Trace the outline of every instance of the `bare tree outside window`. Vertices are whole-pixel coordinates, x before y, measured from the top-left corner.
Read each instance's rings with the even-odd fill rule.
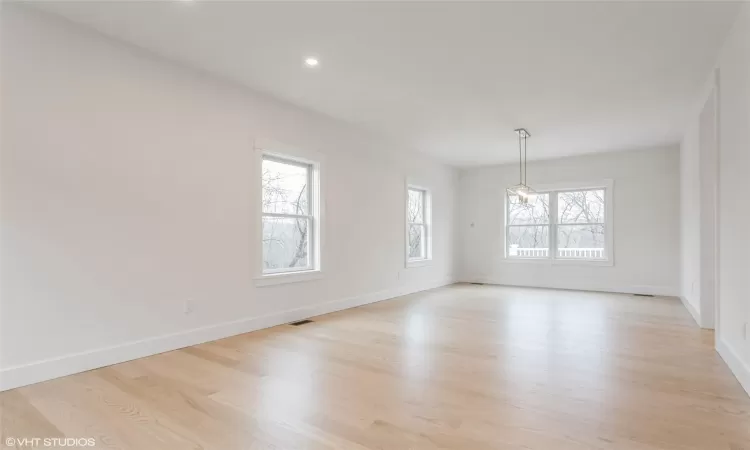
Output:
[[[413,188],[409,188],[407,202],[407,219],[408,233],[407,252],[409,260],[423,260],[428,258],[428,243],[427,236],[428,232],[427,213],[427,194],[424,190]]]
[[[601,189],[563,192],[559,192],[557,205],[558,213],[557,238],[557,248],[558,256],[569,258],[604,258],[605,242],[605,191]]]
[[[549,193],[540,193],[526,203],[522,203],[517,195],[508,196],[508,220],[507,225],[508,255],[515,257],[547,257],[549,252],[549,238],[550,218]]]
[[[313,224],[313,217],[311,213],[311,195],[312,165],[264,156],[262,163],[262,202],[263,269],[264,273],[296,271],[312,269],[310,246],[310,234]]]

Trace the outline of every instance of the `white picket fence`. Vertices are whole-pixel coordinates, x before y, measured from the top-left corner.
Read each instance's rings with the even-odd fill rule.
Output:
[[[583,259],[604,259],[604,248],[565,248],[563,249],[558,249],[557,256],[558,258]],[[509,250],[509,256],[514,257],[544,258],[549,256],[549,249],[539,248],[520,248],[513,246]]]
[[[575,258],[598,259],[602,259],[605,257],[603,248],[567,248],[563,249],[558,249],[558,258]]]
[[[509,256],[526,257],[548,257],[549,253],[549,249],[527,248],[513,248],[512,245],[509,251]]]

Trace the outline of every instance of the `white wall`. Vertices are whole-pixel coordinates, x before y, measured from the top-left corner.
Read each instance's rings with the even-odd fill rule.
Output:
[[[461,172],[459,187],[459,219],[457,225],[461,231],[459,275],[461,280],[514,285],[668,295],[679,295],[679,255],[680,251],[679,224],[679,148],[671,147],[592,155],[534,162],[529,162],[528,175],[530,185],[566,182],[586,182],[607,179],[614,179],[614,265],[610,267],[581,266],[510,262],[504,259],[504,221],[503,200],[505,187],[518,183],[518,165],[507,165],[470,169]],[[529,144],[529,150],[533,153],[533,139]]]
[[[680,146],[680,172],[681,200],[680,204],[681,270],[681,296],[687,308],[695,318],[697,323],[701,323],[700,312],[700,271],[700,183],[700,144],[699,139],[700,127],[698,115],[690,121]]]
[[[719,71],[719,222],[719,286],[718,347],[720,352],[746,389],[750,393],[750,332],[747,328],[750,321],[750,247],[748,232],[750,228],[750,136],[750,4],[745,4],[737,21],[721,52],[718,65]]]
[[[699,115],[700,163],[700,211],[700,258],[701,270],[700,293],[700,304],[701,326],[705,328],[714,328],[715,314],[716,279],[717,225],[718,159],[717,102],[715,90],[712,89]]]
[[[716,94],[714,76],[711,76],[706,85],[680,144],[681,226],[681,297],[686,307],[693,316],[698,324],[704,328],[714,328],[715,289],[716,223],[716,204],[718,152],[716,141],[717,116],[716,111]]]
[[[0,388],[7,388],[350,306],[450,283],[453,278],[452,223],[456,172],[338,122],[181,67],[39,13],[4,5],[2,20],[2,179],[1,241]],[[253,285],[253,262],[259,257],[258,224],[255,213],[260,201],[250,195],[257,171],[252,149],[254,138],[270,139],[324,153],[325,213],[324,279],[310,282],[258,288]],[[408,175],[433,190],[434,263],[424,268],[404,269],[404,182]],[[184,314],[184,301],[194,301],[194,313]]]

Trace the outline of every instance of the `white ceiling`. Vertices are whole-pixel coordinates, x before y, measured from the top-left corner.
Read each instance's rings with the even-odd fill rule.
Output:
[[[471,165],[514,161],[517,155],[514,127],[527,127],[531,133],[529,157],[534,159],[675,143],[680,138],[687,112],[709,73],[720,46],[739,8],[739,3],[699,2],[512,2],[499,3],[477,2],[339,2],[261,3],[199,0],[150,2],[62,1],[36,5],[102,32],[303,106],[381,133],[454,165]],[[313,54],[320,57],[320,67],[314,71],[302,66],[303,57]]]

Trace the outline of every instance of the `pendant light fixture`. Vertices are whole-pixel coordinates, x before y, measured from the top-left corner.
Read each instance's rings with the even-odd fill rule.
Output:
[[[526,173],[527,147],[527,140],[530,136],[529,132],[524,128],[521,128],[514,130],[518,136],[519,150],[519,173],[520,183],[507,189],[508,196],[518,196],[520,204],[527,204],[535,201],[537,192],[527,185]]]

